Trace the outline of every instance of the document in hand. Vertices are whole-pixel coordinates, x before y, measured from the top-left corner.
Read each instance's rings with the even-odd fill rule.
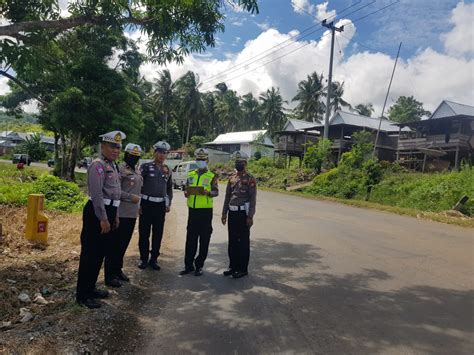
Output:
[[[186,190],[189,196],[190,195],[205,195],[205,190],[203,186],[188,186]]]

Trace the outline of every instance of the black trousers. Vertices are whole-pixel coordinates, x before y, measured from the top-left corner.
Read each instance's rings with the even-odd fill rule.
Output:
[[[247,216],[245,211],[229,211],[228,216],[228,233],[229,237],[228,248],[228,252],[230,263],[229,268],[235,271],[247,272],[248,268],[250,252],[250,229],[247,225]]]
[[[192,269],[194,265],[197,268],[202,268],[207,257],[211,235],[213,230],[212,226],[213,208],[205,208],[199,209],[189,208],[185,253],[185,269]],[[199,255],[195,258],[198,247],[198,241],[199,243]]]
[[[136,222],[136,218],[120,218],[120,222],[115,241],[111,247],[110,253],[105,257],[105,265],[108,272],[106,275],[106,279],[111,279],[115,277],[122,272],[123,264],[123,260],[133,234]]]
[[[101,234],[100,221],[95,215],[92,202],[88,201],[83,210],[83,225],[81,235],[81,249],[76,292],[76,300],[84,300],[91,297],[96,285],[97,279],[105,256],[109,256],[115,242],[117,231],[112,231],[106,234]],[[111,225],[114,223],[117,211],[117,208],[112,206],[105,206],[109,222]],[[105,273],[110,272],[110,268],[106,268]]]
[[[150,260],[155,262],[160,254],[160,250],[165,220],[166,210],[166,205],[164,201],[159,203],[152,202],[142,199],[141,204],[142,213],[139,219],[139,247],[141,260],[146,262]],[[151,251],[150,248],[150,230],[152,235]]]

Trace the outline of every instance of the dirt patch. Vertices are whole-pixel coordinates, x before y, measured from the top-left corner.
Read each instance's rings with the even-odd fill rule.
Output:
[[[114,322],[127,322],[127,314],[120,314],[117,305],[119,298],[118,292],[113,291],[111,296],[100,310],[92,311],[78,306],[75,302],[75,288],[80,251],[80,232],[82,223],[80,214],[69,214],[54,212],[47,213],[50,218],[48,246],[31,244],[24,237],[26,214],[26,208],[0,206],[3,229],[3,236],[0,240],[0,353],[44,353],[47,348],[48,353],[81,352],[98,352],[104,345],[104,339],[113,332]]]

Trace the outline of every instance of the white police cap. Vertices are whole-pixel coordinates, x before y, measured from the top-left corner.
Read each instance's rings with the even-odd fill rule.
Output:
[[[197,148],[194,153],[194,157],[197,159],[207,159],[209,154],[207,149],[203,148]]]
[[[126,137],[126,134],[121,131],[115,130],[117,131],[112,131],[98,136],[102,138],[102,142],[105,142],[115,144],[121,147],[122,143],[122,139],[123,141]]]
[[[167,151],[166,152],[170,150],[170,146],[167,142],[163,141],[159,141],[153,145],[153,149],[156,151],[158,150],[165,151]]]
[[[132,155],[137,156],[141,156],[142,150],[142,149],[139,145],[131,143],[128,143],[125,148],[125,152],[127,152]]]
[[[231,156],[232,159],[238,161],[247,161],[249,157],[245,152],[238,150],[239,151],[235,151]]]

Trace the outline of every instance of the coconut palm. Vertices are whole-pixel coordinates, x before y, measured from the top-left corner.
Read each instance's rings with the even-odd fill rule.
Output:
[[[247,130],[262,129],[261,115],[260,110],[260,106],[258,100],[254,98],[251,92],[247,94],[242,96],[241,104],[242,112],[242,129]]]
[[[351,108],[351,105],[346,101],[342,98],[344,93],[344,82],[340,83],[336,81],[332,83],[331,95],[330,104],[330,110],[335,112],[336,111],[341,109],[344,107]],[[327,86],[326,88],[326,95],[327,93]]]
[[[286,117],[285,113],[285,109],[282,105],[287,102],[283,100],[279,90],[272,87],[272,88],[261,94],[259,98],[261,103],[261,107],[262,117],[265,124],[270,133],[274,133],[282,128],[285,122]]]
[[[371,116],[374,111],[374,108],[372,104],[373,103],[366,103],[364,104],[359,104],[354,107],[354,109],[358,114],[363,115],[368,117],[372,117]]]
[[[154,112],[156,116],[162,116],[164,120],[164,129],[165,135],[167,132],[168,120],[174,105],[173,83],[171,77],[169,70],[165,69],[159,73],[159,77],[154,81],[153,86],[153,91],[151,97],[152,107]]]
[[[182,140],[183,144],[189,142],[191,126],[194,119],[198,118],[202,109],[201,94],[199,90],[200,83],[198,75],[191,71],[189,71],[177,80],[175,87],[176,96],[180,101],[180,113],[182,117],[183,126],[182,127]],[[186,123],[186,119],[187,121],[186,138],[184,138]]]
[[[307,76],[307,79],[299,82],[296,96],[291,100],[299,102],[295,109],[296,115],[301,119],[312,122],[320,122],[325,106],[321,99],[325,96],[323,82],[323,75],[318,75],[315,71],[312,74]]]

